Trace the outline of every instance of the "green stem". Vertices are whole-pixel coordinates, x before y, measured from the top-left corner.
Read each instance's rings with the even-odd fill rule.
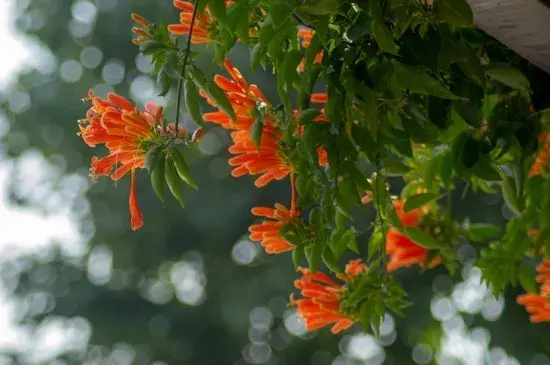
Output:
[[[379,122],[377,133],[377,148],[375,164],[376,164],[376,202],[378,213],[378,217],[379,219],[383,237],[385,241],[387,233],[387,228],[383,216],[383,212],[380,199],[380,181],[382,180],[381,169],[381,155],[380,151],[381,145],[381,126]],[[380,253],[382,264],[380,270],[383,277],[387,279],[387,259],[386,244],[381,245]],[[385,186],[381,187],[385,189]]]
[[[452,190],[448,188],[447,193],[447,238],[449,241],[449,245],[451,245],[451,240],[452,236],[451,231],[453,225],[452,210]]]
[[[176,137],[178,137],[179,131],[180,111],[181,105],[181,100],[183,89],[183,83],[185,79],[185,72],[189,56],[191,45],[192,35],[195,21],[197,13],[199,0],[195,0],[194,5],[188,37],[185,52],[184,58],[180,74],[180,78],[178,81],[178,85],[176,107],[175,134]]]

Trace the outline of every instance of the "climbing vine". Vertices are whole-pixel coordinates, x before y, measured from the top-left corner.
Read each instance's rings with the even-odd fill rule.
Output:
[[[226,128],[232,139],[229,162],[234,177],[253,175],[255,188],[261,188],[276,180],[287,180],[292,190],[287,202],[274,202],[272,207],[254,207],[251,214],[260,220],[250,227],[250,238],[263,246],[267,253],[291,257],[302,277],[293,283],[301,297],[290,296],[310,331],[329,325],[336,334],[358,322],[376,332],[386,310],[401,314],[410,303],[393,273],[415,265],[426,270],[442,264],[452,275],[459,265],[457,247],[464,240],[481,243],[481,256],[477,263],[485,280],[497,294],[518,283],[528,292],[517,299],[527,308],[533,322],[550,321],[548,264],[545,254],[550,248],[550,183],[547,169],[550,157],[550,111],[533,109],[529,79],[509,62],[512,53],[473,26],[472,10],[465,0],[362,0],[352,1],[330,0],[174,0],[174,24],[151,23],[140,15],[131,14],[136,26],[132,29],[140,54],[151,55],[161,96],[176,88],[176,121],[169,124],[161,107],[148,102],[142,109],[114,92],[103,98],[92,93],[85,99],[93,103],[80,124],[80,135],[89,146],[104,145],[110,153],[92,160],[91,177],[110,176],[114,181],[131,174],[129,204],[132,229],[138,230],[144,223],[135,188],[136,171],[147,168],[153,190],[164,203],[165,185],[182,207],[186,203],[181,183],[196,189],[184,157],[210,128]],[[457,221],[452,210],[469,190],[501,194],[513,216],[502,233],[499,227],[483,222]],[[268,100],[259,86],[248,83],[227,57],[237,42],[249,47],[252,71],[262,67],[274,73],[279,100]],[[197,60],[203,45],[214,49],[214,60],[225,69],[211,80],[204,75]],[[356,226],[368,209],[376,213],[365,233]],[[198,127],[192,134],[179,124],[182,113],[193,119]]]

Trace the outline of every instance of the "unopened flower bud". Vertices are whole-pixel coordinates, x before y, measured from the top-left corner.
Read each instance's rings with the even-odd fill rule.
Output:
[[[145,27],[149,27],[150,25],[148,21],[140,15],[135,13],[132,13],[131,16],[132,19],[137,23]]]
[[[202,135],[203,137],[205,131],[203,127],[198,127],[194,132],[192,136],[192,142],[198,142],[202,139]]]

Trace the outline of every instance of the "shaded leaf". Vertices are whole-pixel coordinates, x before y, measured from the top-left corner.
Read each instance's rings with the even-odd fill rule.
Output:
[[[186,162],[184,157],[180,151],[176,148],[172,148],[170,151],[171,156],[174,162],[174,165],[179,176],[184,181],[193,188],[198,189],[197,185],[191,176]]]
[[[199,97],[199,93],[195,83],[191,80],[187,79],[184,84],[185,96],[186,107],[194,122],[200,127],[204,126],[204,122],[201,115],[200,111],[199,102],[200,98]]]
[[[469,27],[473,25],[473,13],[466,0],[434,0],[433,5],[435,16],[437,20],[459,27]]]
[[[423,193],[411,196],[406,199],[403,209],[405,213],[409,212],[415,209],[419,208],[432,201],[439,198],[439,195],[431,193]]]
[[[500,227],[494,225],[482,223],[475,224],[469,224],[467,228],[467,234],[469,239],[475,242],[482,242],[486,240],[491,239],[499,235],[501,231]]]
[[[150,171],[150,180],[154,191],[164,205],[164,195],[165,173],[165,161],[166,156],[163,151],[159,151],[156,155],[155,161],[154,161]]]
[[[441,249],[443,246],[443,244],[437,240],[430,234],[419,228],[415,227],[406,227],[404,230],[406,235],[417,245],[428,249]]]
[[[174,162],[169,156],[165,160],[165,178],[169,188],[172,194],[180,204],[184,208],[185,204],[183,196],[181,189],[180,179],[177,172],[175,167]]]
[[[530,84],[528,80],[523,73],[516,69],[504,64],[491,65],[492,66],[486,70],[486,74],[493,79],[506,85],[513,88],[529,92],[530,88]]]

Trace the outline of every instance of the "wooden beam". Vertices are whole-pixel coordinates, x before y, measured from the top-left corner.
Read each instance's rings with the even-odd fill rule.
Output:
[[[550,74],[550,9],[538,0],[467,0],[474,11],[476,25],[481,29],[541,69]]]

